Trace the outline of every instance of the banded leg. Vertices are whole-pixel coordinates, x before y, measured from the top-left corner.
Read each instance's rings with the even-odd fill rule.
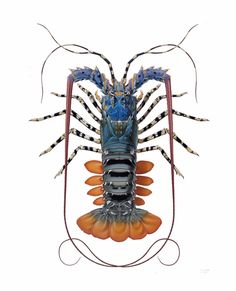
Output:
[[[71,128],[69,132],[70,135],[71,133],[77,136],[93,142],[100,144],[100,140],[85,134],[74,128]],[[40,157],[41,156],[49,152],[57,145],[65,139],[65,134],[63,134],[52,144],[47,149],[40,153]]]
[[[153,109],[161,100],[166,98],[168,96],[164,95],[160,95],[162,96],[158,96],[153,102],[144,114],[138,119],[138,123],[141,123],[148,115]],[[186,92],[178,94],[171,95],[173,96],[171,97],[181,97],[186,94],[188,93]]]
[[[100,130],[94,127],[86,121],[78,114],[75,111],[71,110],[71,116],[73,116],[75,118],[85,126],[92,131],[100,135]],[[57,112],[51,115],[48,115],[43,117],[30,119],[30,121],[41,121],[58,116],[64,115],[66,112],[65,108],[64,110]]]
[[[167,154],[161,147],[157,146],[150,146],[148,147],[142,148],[137,150],[137,153],[139,153],[155,150],[159,150],[164,158],[171,164],[171,160]],[[174,164],[174,169],[177,175],[179,175],[183,178],[185,177],[182,174]]]
[[[143,128],[139,130],[138,131],[139,135],[140,134],[151,128],[157,123],[161,120],[168,115],[168,111],[166,110],[156,117],[153,121]],[[172,112],[173,114],[184,117],[197,121],[209,121],[209,120],[204,118],[200,118],[193,116],[185,114],[186,113],[179,112],[173,109]]]
[[[158,132],[141,139],[138,139],[138,143],[142,143],[147,142],[153,139],[157,138],[166,134],[169,134],[169,130],[168,128],[164,128],[163,130],[158,131]],[[183,146],[188,152],[193,154],[198,155],[195,151],[194,151],[186,144],[174,133],[173,134],[173,139],[175,140]]]
[[[149,99],[152,94],[156,91],[158,90],[161,85],[162,84],[158,84],[157,86],[153,88],[149,91],[148,91],[144,97],[142,102],[140,104],[137,109],[137,113],[141,110]]]
[[[73,98],[79,101],[80,103],[85,109],[94,120],[100,124],[100,119],[94,114],[86,103],[83,99],[83,98],[77,95],[72,95],[72,99]],[[66,95],[64,94],[60,94],[53,92],[50,93],[58,97],[66,97]]]
[[[98,148],[91,147],[85,146],[79,145],[81,146],[79,146],[74,150],[70,156],[67,161],[67,165],[71,162],[76,155],[79,150],[84,150],[100,153],[102,153],[102,150]],[[65,169],[65,165],[63,165],[63,166],[58,172],[55,176],[54,178],[55,178],[63,173],[64,169]]]
[[[82,86],[78,83],[77,82],[78,87],[89,97],[89,99],[94,107],[101,113],[101,108],[96,101],[94,95],[88,90]]]

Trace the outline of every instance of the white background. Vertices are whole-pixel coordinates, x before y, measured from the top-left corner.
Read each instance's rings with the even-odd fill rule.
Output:
[[[0,213],[1,217],[0,244],[1,290],[99,290],[163,290],[235,290],[235,205],[235,91],[235,14],[234,1],[104,1],[27,1],[23,0],[0,3],[1,45],[0,63],[1,81],[1,194]],[[40,71],[43,60],[55,45],[46,32],[35,23],[44,23],[61,43],[77,43],[104,54],[112,61],[118,79],[121,78],[126,62],[135,54],[160,43],[177,43],[192,25],[200,24],[189,36],[183,45],[196,61],[199,76],[198,103],[194,101],[194,73],[191,63],[183,53],[177,51],[165,55],[140,58],[130,70],[135,74],[142,63],[145,67],[152,65],[170,68],[174,93],[188,91],[188,95],[174,101],[174,108],[190,114],[210,118],[210,123],[199,123],[175,116],[175,132],[195,150],[199,152],[200,158],[192,156],[177,144],[175,148],[175,162],[185,176],[184,180],[176,176],[176,223],[172,237],[178,241],[181,247],[181,258],[177,265],[170,267],[162,266],[155,257],[151,262],[136,268],[126,269],[101,268],[83,259],[75,267],[67,267],[60,263],[57,254],[58,245],[66,238],[62,216],[63,178],[52,179],[63,163],[63,144],[59,145],[48,155],[38,159],[37,155],[61,135],[64,129],[64,118],[60,117],[37,124],[27,122],[30,118],[55,112],[64,108],[64,101],[50,95],[51,90],[64,94],[68,69],[86,65],[92,67],[97,66],[108,75],[108,71],[100,59],[90,56],[79,56],[56,52],[46,66],[44,103],[40,104]],[[69,169],[69,223],[72,235],[83,238],[100,256],[111,261],[124,263],[137,257],[157,238],[166,236],[171,219],[170,167],[158,152],[144,154],[141,158],[154,161],[156,166],[150,174],[156,181],[151,187],[153,194],[147,198],[145,208],[163,218],[161,230],[139,242],[127,242],[120,244],[109,241],[99,241],[80,232],[74,222],[82,214],[93,209],[92,199],[86,195],[88,188],[83,182],[89,175],[82,166],[87,160],[99,158],[98,154],[82,152],[78,154]],[[160,255],[164,262],[173,262],[177,251],[169,243]],[[63,250],[63,258],[68,262],[73,262],[79,257],[68,244]],[[159,144],[168,151],[168,136],[149,144]],[[84,142],[72,136],[70,151],[77,145]],[[153,114],[158,114],[166,107],[163,101]],[[155,131],[167,126],[167,120],[163,120]],[[76,110],[82,109],[75,103]]]

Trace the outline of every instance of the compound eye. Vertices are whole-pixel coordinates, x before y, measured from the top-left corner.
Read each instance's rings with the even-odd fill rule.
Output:
[[[117,102],[117,98],[115,96],[110,99],[111,101],[111,106],[114,108],[116,106]]]
[[[125,97],[122,97],[120,101],[120,102],[124,107],[126,104],[126,102]]]

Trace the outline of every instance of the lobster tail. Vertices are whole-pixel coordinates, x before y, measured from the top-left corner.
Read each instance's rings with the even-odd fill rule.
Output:
[[[141,239],[147,235],[155,232],[160,226],[162,222],[159,217],[147,211],[140,209],[134,208],[130,214],[123,217],[114,216],[106,213],[103,208],[101,208],[92,211],[78,218],[77,223],[81,230],[88,234],[92,234],[95,238],[104,239],[110,238],[116,242],[120,242],[124,241],[128,238],[135,239]]]

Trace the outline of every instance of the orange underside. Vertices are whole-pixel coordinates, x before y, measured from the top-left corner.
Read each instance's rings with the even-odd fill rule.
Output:
[[[144,186],[148,186],[152,184],[153,183],[153,179],[149,177],[145,176],[136,176],[136,184],[142,185]]]
[[[104,205],[105,200],[104,199],[103,197],[100,197],[96,198],[93,202],[94,205],[98,205],[99,206]],[[145,202],[142,198],[138,197],[135,197],[134,201],[135,205],[140,206],[145,204]]]
[[[146,161],[138,161],[136,164],[136,173],[139,174],[143,174],[148,172],[151,171],[154,165],[152,162]]]
[[[134,201],[135,205],[140,206],[145,204],[145,202],[142,198],[136,197],[135,197]]]
[[[100,198],[96,198],[93,202],[93,204],[98,205],[99,205],[99,206],[104,204],[104,200],[103,197],[98,197]]]
[[[101,174],[103,173],[103,169],[102,162],[97,160],[92,160],[90,161],[89,161],[84,164],[87,170],[93,173],[97,174]]]
[[[102,239],[106,239],[110,237],[113,241],[122,242],[128,238],[135,239],[141,239],[147,235],[155,232],[160,226],[162,222],[160,218],[150,213],[145,214],[142,219],[132,222],[121,222],[115,221],[110,223],[106,221],[97,220],[90,214],[92,213],[87,213],[79,218],[77,221],[77,225],[81,228],[81,230],[88,234],[92,234],[95,237]]]
[[[85,185],[86,184],[91,186],[102,185],[103,181],[103,180],[102,176],[98,175],[94,176],[93,176],[89,178],[85,181]]]
[[[152,191],[148,189],[143,187],[137,186],[135,190],[135,193],[138,195],[143,196],[147,196],[151,194],[152,192]]]
[[[102,174],[103,172],[103,166],[101,161],[95,160],[90,160],[84,164],[87,170],[93,173],[98,174]],[[154,165],[152,162],[148,161],[138,161],[136,164],[136,173],[139,174],[143,174],[148,172],[151,171]]]
[[[103,187],[102,186],[98,186],[96,187],[95,187],[88,191],[87,194],[93,196],[97,196],[102,195],[104,191],[103,192]]]

